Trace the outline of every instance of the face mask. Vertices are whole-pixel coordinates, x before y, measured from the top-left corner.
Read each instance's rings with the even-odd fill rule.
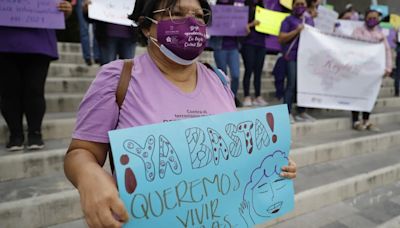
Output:
[[[298,7],[294,7],[293,12],[294,15],[297,16],[302,16],[306,10],[307,8],[304,6],[296,6]]]
[[[378,20],[374,18],[370,18],[372,19],[368,19],[366,22],[367,27],[371,29],[378,25],[379,24],[379,20]]]
[[[157,39],[150,37],[151,41],[159,47],[161,52],[170,59],[175,62],[182,65],[188,65],[192,64],[195,60],[203,51],[206,45],[206,25],[199,25],[195,18],[191,17],[187,18],[174,21],[168,20],[163,20],[158,22],[154,20],[149,18],[152,22],[157,24]]]

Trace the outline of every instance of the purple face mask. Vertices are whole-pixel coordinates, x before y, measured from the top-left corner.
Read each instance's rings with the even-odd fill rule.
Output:
[[[379,24],[379,20],[376,19],[376,18],[373,18],[366,20],[366,24],[368,28],[372,29],[373,28]]]
[[[307,8],[308,7],[302,6],[297,6],[293,8],[293,13],[295,16],[299,16],[298,17],[303,15]]]
[[[191,17],[187,18],[174,21],[168,20],[162,20],[157,23],[157,41],[159,45],[160,51],[169,58],[175,62],[182,65],[189,65],[194,62],[197,57],[202,53],[206,45],[206,25],[199,25],[195,18]]]

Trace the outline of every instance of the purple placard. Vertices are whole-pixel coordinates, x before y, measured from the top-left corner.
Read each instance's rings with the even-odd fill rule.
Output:
[[[212,25],[209,27],[207,29],[208,34],[212,36],[246,36],[247,34],[246,28],[248,21],[248,7],[246,6],[217,5],[213,5],[212,8]]]
[[[61,0],[0,0],[0,25],[4,26],[21,27],[37,28],[60,29],[64,29],[65,27],[64,14],[57,9],[57,5]]]

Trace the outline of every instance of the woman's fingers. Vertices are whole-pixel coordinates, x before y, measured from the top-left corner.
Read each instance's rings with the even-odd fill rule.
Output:
[[[127,211],[126,210],[122,201],[118,198],[117,198],[115,199],[114,199],[111,205],[111,209],[114,214],[117,215],[119,220],[124,223],[128,221],[129,220],[129,216]]]
[[[297,166],[296,164],[293,160],[289,159],[289,163],[288,166],[286,166],[282,167],[282,171],[280,175],[283,177],[291,179],[295,178],[297,175]]]
[[[100,210],[99,210],[97,215],[99,220],[100,220],[101,224],[99,227],[103,228],[118,228],[122,227],[122,223],[118,221],[117,220],[113,215],[111,210],[109,207],[105,207]]]

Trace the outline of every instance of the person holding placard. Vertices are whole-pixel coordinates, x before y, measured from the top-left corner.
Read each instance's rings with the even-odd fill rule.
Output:
[[[228,73],[227,69],[229,66],[229,71],[231,78],[231,89],[235,97],[235,101],[236,107],[241,107],[242,105],[238,98],[237,99],[237,94],[239,86],[240,70],[240,61],[239,50],[240,48],[239,37],[229,36],[211,36],[209,40],[209,46],[213,49],[214,59],[216,64],[219,69],[223,70],[226,75]],[[232,0],[219,0],[215,3],[218,5],[234,5],[236,1]]]
[[[46,105],[44,94],[44,87],[50,62],[58,58],[56,33],[54,29],[0,26],[0,67],[2,70],[2,76],[0,77],[1,107],[2,114],[7,124],[9,132],[9,140],[6,147],[9,151],[16,151],[24,149],[25,136],[23,128],[23,114],[26,118],[28,127],[28,149],[32,150],[37,149],[42,149],[44,146],[41,133],[42,121],[45,113]],[[72,5],[67,1],[61,1],[56,7],[67,17],[72,14]]]
[[[315,119],[306,113],[306,109],[301,107],[297,107],[297,115],[293,118],[292,111],[292,104],[295,98],[297,89],[297,54],[299,42],[300,34],[304,27],[304,23],[314,27],[314,22],[312,18],[305,15],[307,8],[307,4],[306,0],[294,0],[292,14],[284,20],[281,27],[281,31],[279,35],[279,41],[283,46],[283,52],[284,56],[287,61],[287,82],[286,86],[284,99],[284,103],[288,105],[288,109],[290,114],[291,122],[293,123],[296,121],[302,122],[307,121],[314,121]]]
[[[255,20],[255,9],[257,5],[263,7],[263,0],[246,0],[245,5],[249,6],[249,23],[247,27],[248,35],[242,43],[242,47],[241,52],[244,65],[245,69],[243,81],[244,97],[243,106],[247,107],[255,105],[256,106],[264,106],[268,105],[268,104],[261,95],[261,82],[262,70],[263,70],[266,51],[265,43],[266,35],[258,32],[255,30],[255,26],[260,22]],[[250,95],[250,83],[251,77],[254,72],[254,81],[253,81],[255,92],[255,96],[254,101]]]
[[[386,55],[386,67],[385,72],[381,72],[385,77],[390,75],[392,71],[392,55],[391,49],[385,35],[379,27],[381,13],[376,10],[369,9],[365,14],[365,24],[361,27],[357,27],[353,32],[352,36],[356,38],[363,39],[367,39],[367,40],[384,42]],[[359,111],[352,111],[352,123],[353,129],[360,131],[366,130],[375,131],[379,131],[381,130],[369,121],[370,113],[368,112],[362,112],[362,121],[359,120]]]
[[[307,0],[308,9],[307,12],[308,13],[310,17],[314,18],[318,17],[318,9],[320,5],[320,0]]]
[[[128,213],[118,195],[118,190],[113,176],[102,169],[109,150],[109,142],[108,131],[113,130],[138,126],[235,111],[234,97],[229,87],[228,78],[218,69],[208,67],[197,61],[206,44],[206,27],[211,18],[210,6],[206,0],[137,0],[134,10],[130,18],[138,23],[142,33],[141,37],[148,41],[148,52],[131,60],[124,61],[116,60],[102,67],[81,103],[78,113],[76,125],[68,151],[65,157],[64,167],[66,176],[79,190],[82,208],[84,212],[86,220],[90,227],[119,227],[128,220]],[[283,168],[281,176],[293,179],[296,175],[296,164],[291,160],[288,166]],[[121,101],[120,97],[121,87],[125,90]],[[119,78],[125,78],[126,72],[129,73],[127,81]]]

